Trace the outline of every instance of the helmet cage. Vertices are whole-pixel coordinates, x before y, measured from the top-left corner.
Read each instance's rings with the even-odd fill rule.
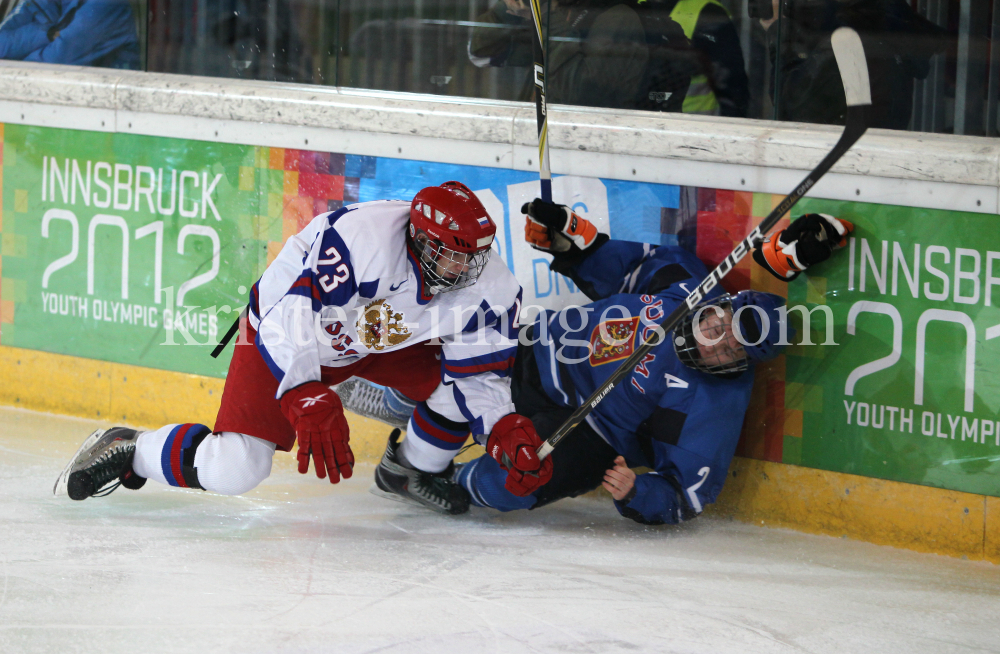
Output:
[[[489,260],[491,251],[489,246],[474,252],[462,252],[447,247],[440,241],[432,239],[425,231],[413,229],[414,234],[411,240],[420,265],[424,283],[430,294],[437,294],[461,289],[475,284]],[[445,271],[457,269],[463,271],[454,277],[439,273],[439,269]]]
[[[459,182],[449,181],[438,186],[421,189],[411,201],[408,235],[410,246],[419,261],[425,292],[435,294],[464,288],[476,283],[489,259],[491,245],[495,237],[496,227],[482,203],[468,187]]]
[[[711,375],[733,377],[749,368],[749,358],[743,346],[737,339],[732,323],[732,297],[726,294],[719,297],[704,301],[689,312],[674,331],[673,342],[675,352],[679,360],[688,367]],[[702,320],[706,315],[720,315],[724,332],[719,341],[701,332],[696,333],[694,319],[696,315]],[[741,319],[742,335],[752,341],[756,340],[752,334],[748,334],[748,323]],[[703,356],[702,350],[699,346],[699,340],[710,352],[707,357]],[[732,352],[735,356],[723,357],[727,352]]]

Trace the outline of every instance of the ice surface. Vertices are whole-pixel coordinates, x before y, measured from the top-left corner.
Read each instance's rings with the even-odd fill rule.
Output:
[[[360,466],[354,479],[336,486],[294,472],[292,455],[279,453],[271,479],[246,496],[232,498],[162,487],[151,481],[138,493],[120,489],[109,497],[77,503],[50,495],[55,477],[95,422],[0,408],[0,652],[82,652],[102,654],[168,652],[428,652],[713,652],[857,652],[888,653],[1000,651],[1000,567],[706,518],[681,527],[645,527],[620,518],[609,502],[591,499],[565,501],[538,511],[504,515],[475,509],[467,516],[444,517],[370,495],[371,466]]]

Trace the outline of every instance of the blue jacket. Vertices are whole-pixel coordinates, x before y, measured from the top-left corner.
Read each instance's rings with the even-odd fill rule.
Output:
[[[0,24],[0,58],[49,63],[131,69],[139,69],[139,49],[135,18],[128,0],[21,0]]]
[[[731,380],[689,369],[678,360],[669,337],[632,370],[588,416],[587,421],[632,467],[645,466],[654,471],[637,476],[634,498],[615,504],[622,515],[647,523],[675,523],[698,515],[721,491],[738,440],[754,382],[752,369]],[[595,302],[581,308],[539,313],[534,329],[534,353],[543,389],[556,404],[575,408],[603,383],[648,335],[650,326],[660,323],[708,273],[704,265],[692,254],[677,246],[655,246],[611,240],[599,247],[596,252],[566,271]],[[721,293],[716,288],[707,297],[716,297]]]

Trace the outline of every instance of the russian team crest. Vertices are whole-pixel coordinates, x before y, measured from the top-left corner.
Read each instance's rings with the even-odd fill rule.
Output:
[[[595,327],[590,338],[591,354],[589,358],[590,365],[594,366],[601,365],[626,358],[632,354],[639,318],[633,317],[605,321]]]
[[[402,343],[413,335],[404,324],[402,313],[394,313],[392,308],[383,298],[371,302],[366,305],[357,323],[357,331],[361,340],[368,349],[379,351]]]

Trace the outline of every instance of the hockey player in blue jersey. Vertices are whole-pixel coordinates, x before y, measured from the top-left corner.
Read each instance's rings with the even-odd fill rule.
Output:
[[[567,436],[538,470],[518,470],[517,457],[521,452],[484,437],[487,454],[459,468],[455,480],[470,493],[472,504],[505,511],[535,508],[603,486],[612,494],[621,515],[648,524],[675,523],[697,516],[721,491],[751,395],[754,364],[776,357],[793,336],[783,311],[783,297],[749,290],[730,296],[714,288],[665,342],[644,357],[572,434]],[[553,253],[552,270],[569,276],[594,302],[586,306],[541,312],[522,332],[512,375],[512,396],[518,415],[528,417],[542,439],[549,435],[605,380],[709,272],[693,254],[677,246],[657,246],[612,240],[564,206],[536,200],[521,209],[528,214],[525,237],[534,247]],[[807,214],[766,243],[753,257],[779,279],[790,280],[807,267],[829,257],[833,249],[843,245],[851,224],[826,215]],[[653,471],[637,476],[632,467],[648,467]]]
[[[534,508],[602,486],[611,493],[621,515],[646,524],[675,523],[697,516],[722,490],[750,399],[754,364],[776,357],[793,336],[780,296],[748,290],[729,296],[717,288],[708,293],[697,311],[692,311],[668,339],[649,353],[551,454],[553,476],[544,486],[523,497],[509,481],[503,458],[487,454],[460,468],[456,479],[470,494],[472,503],[505,511]],[[527,214],[526,239],[535,247],[553,253],[552,270],[569,276],[594,302],[586,307],[541,313],[523,333],[512,378],[512,395],[519,414],[530,418],[543,439],[553,432],[708,274],[706,267],[691,253],[677,246],[658,246],[611,240],[564,206],[536,200],[521,209]],[[852,225],[829,216],[808,214],[764,244],[754,258],[779,279],[790,280],[808,266],[828,258],[835,247],[842,246]],[[653,470],[637,476],[630,468],[642,466]]]

